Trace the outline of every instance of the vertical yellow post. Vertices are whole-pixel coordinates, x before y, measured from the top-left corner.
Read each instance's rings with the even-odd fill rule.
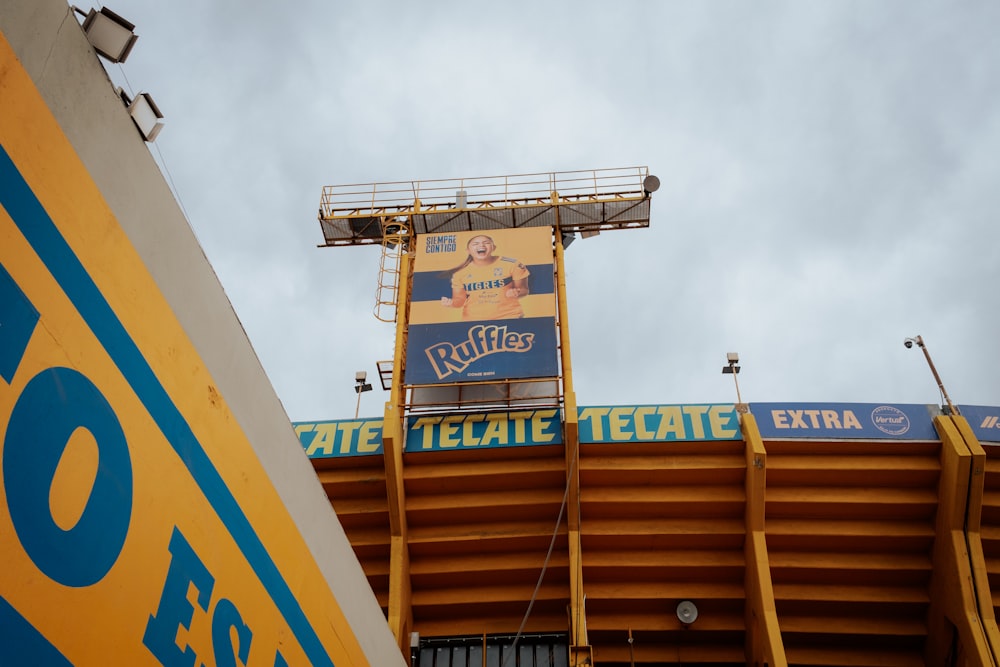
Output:
[[[400,265],[398,302],[396,310],[396,334],[390,399],[385,406],[383,425],[383,457],[385,470],[390,528],[390,557],[388,623],[404,656],[409,657],[409,636],[412,622],[410,569],[408,550],[402,452],[405,441],[403,375],[410,292],[409,288],[412,266],[411,255],[407,252],[401,256]],[[419,209],[419,200],[414,205],[414,213]]]
[[[745,574],[746,658],[748,665],[758,666],[785,667],[787,663],[778,623],[765,536],[765,511],[766,453],[753,414],[744,413],[741,420],[741,429],[745,440],[746,476],[746,510],[745,519],[746,529],[745,554],[746,570]]]
[[[944,664],[951,648],[953,635],[957,633],[960,654],[965,656],[967,665],[996,665],[986,630],[979,614],[977,595],[965,529],[970,497],[975,495],[970,489],[973,456],[951,418],[941,415],[934,418],[934,424],[942,443],[939,494],[930,589],[930,605],[928,613],[928,639],[925,651],[925,661],[929,664]]]
[[[967,420],[962,415],[952,415],[951,420],[971,453],[972,461],[965,525],[966,542],[969,555],[980,622],[984,630],[994,660],[1000,665],[1000,634],[993,606],[991,591],[982,543],[981,524],[985,479],[986,453],[974,433]]]
[[[564,248],[558,223],[554,230],[559,326],[564,404],[564,430],[565,452],[568,479],[567,510],[567,532],[569,556],[570,596],[570,666],[592,664],[591,649],[587,635],[582,567],[582,551],[580,517],[580,493],[578,416],[575,395],[573,388],[564,257]],[[558,193],[552,192],[553,205],[558,202]]]

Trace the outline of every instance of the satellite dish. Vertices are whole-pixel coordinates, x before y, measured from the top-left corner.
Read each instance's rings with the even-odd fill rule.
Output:
[[[643,181],[643,186],[644,192],[648,193],[652,193],[658,190],[660,186],[660,180],[654,175],[648,175]]]
[[[698,610],[695,604],[690,601],[686,600],[678,603],[676,610],[676,614],[681,624],[686,626],[691,624],[698,618]]]

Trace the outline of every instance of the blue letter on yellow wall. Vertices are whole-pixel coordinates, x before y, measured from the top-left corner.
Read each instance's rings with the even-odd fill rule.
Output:
[[[16,533],[26,553],[44,574],[63,585],[76,587],[89,586],[103,579],[118,558],[127,534],[131,516],[133,479],[128,445],[117,417],[107,400],[90,380],[76,370],[58,367],[40,372],[28,382],[12,409],[4,442],[2,469],[10,515]],[[82,514],[74,526],[64,531],[52,516],[49,497],[56,470],[71,436],[80,427],[93,434],[98,448],[98,473]]]
[[[214,585],[214,578],[195,553],[180,531],[175,527],[168,547],[172,556],[158,608],[155,616],[150,616],[142,641],[164,667],[193,667],[197,657],[190,645],[182,649],[176,644],[179,626],[189,630],[194,610],[187,598],[189,586],[193,584],[197,591],[197,601],[202,610],[207,611]]]

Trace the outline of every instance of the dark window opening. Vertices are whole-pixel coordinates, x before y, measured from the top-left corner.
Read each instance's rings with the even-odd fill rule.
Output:
[[[440,638],[421,638],[418,646],[411,650],[411,663],[412,667],[568,667],[568,636],[564,634],[532,634],[520,636],[514,653],[514,635],[498,635]]]

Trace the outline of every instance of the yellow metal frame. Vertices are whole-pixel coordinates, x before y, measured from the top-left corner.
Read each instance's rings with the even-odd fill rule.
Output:
[[[564,248],[561,236],[557,229],[555,246],[556,260],[556,280],[559,318],[558,325],[563,375],[564,409],[564,438],[568,479],[567,508],[567,522],[569,557],[570,593],[570,666],[592,664],[592,653],[587,634],[583,577],[582,544],[581,538],[579,448],[578,413],[573,385],[568,320],[568,304],[565,275]],[[552,196],[555,200],[558,196],[553,192]]]
[[[559,191],[561,203],[588,201],[639,199],[645,197],[644,183],[649,174],[648,166],[539,173],[468,178],[423,180],[325,186],[321,193],[320,218],[365,218],[375,216],[407,216],[419,213],[432,213],[444,210],[512,207],[521,206],[547,206],[552,204],[551,193]],[[459,193],[466,193],[464,203]],[[415,201],[421,202],[417,208],[412,205]]]
[[[407,656],[409,644],[409,633],[412,626],[411,591],[405,492],[403,481],[403,448],[405,444],[405,415],[402,406],[402,371],[405,361],[405,346],[412,258],[408,253],[402,253],[399,267],[400,295],[402,299],[403,317],[397,317],[396,328],[396,340],[393,363],[394,372],[391,381],[390,399],[385,405],[383,428],[383,455],[386,479],[390,529],[390,592],[388,610],[388,624],[396,639],[402,653]]]
[[[592,664],[592,650],[587,637],[581,537],[579,447],[576,398],[573,388],[566,287],[564,234],[648,226],[649,172],[646,167],[461,179],[324,187],[319,214],[327,245],[383,244],[375,312],[377,319],[396,322],[396,342],[391,369],[385,361],[379,364],[380,378],[391,394],[385,405],[382,438],[390,533],[388,623],[404,656],[408,653],[410,632],[413,626],[411,577],[403,461],[407,413],[456,408],[452,405],[417,407],[409,398],[418,385],[404,385],[408,314],[412,276],[412,257],[409,251],[414,237],[430,231],[452,231],[455,225],[478,229],[549,226],[553,229],[561,373],[555,378],[530,379],[524,382],[553,382],[553,396],[538,396],[563,409],[565,458],[567,475],[567,522],[570,580],[569,636],[571,665]],[[500,211],[509,211],[510,217],[496,217]]]
[[[1000,635],[995,618],[979,533],[983,491],[985,454],[964,418],[959,416],[940,415],[933,420],[942,442],[940,494],[933,558],[930,609],[928,615],[928,639],[925,658],[928,664],[945,664],[956,634],[960,651],[968,665],[993,666],[1000,664]]]
[[[746,604],[746,657],[748,665],[758,666],[783,667],[788,665],[779,627],[765,535],[766,452],[754,416],[745,412],[741,417],[741,430],[745,441],[746,477],[746,537],[744,552],[746,565],[745,580]]]
[[[557,228],[563,233],[595,233],[604,230],[648,227],[650,187],[659,181],[650,178],[648,167],[635,167],[513,175],[488,177],[325,186],[322,191],[318,215],[326,247],[383,243],[385,230],[397,223],[407,223],[414,234],[546,226]],[[561,216],[556,213],[560,208],[567,212]]]
[[[412,256],[404,251],[400,256],[398,270],[398,309],[402,316],[396,316],[396,341],[390,385],[390,399],[385,405],[383,433],[383,447],[391,536],[388,623],[404,655],[408,652],[410,630],[412,626],[411,593],[407,524],[402,452],[405,438],[405,417],[407,413],[406,386],[402,381],[405,365],[405,347],[412,272]],[[558,226],[554,229],[555,245],[555,264],[558,312],[558,330],[562,370],[562,390],[565,430],[564,434],[569,491],[567,503],[567,518],[569,537],[571,590],[570,613],[571,665],[591,664],[591,649],[587,642],[582,573],[582,547],[580,538],[579,489],[577,406],[572,381],[564,248]],[[559,194],[550,192],[550,202],[560,201]],[[420,211],[420,200],[415,200],[414,211]],[[405,239],[398,239],[397,247],[405,247]]]

